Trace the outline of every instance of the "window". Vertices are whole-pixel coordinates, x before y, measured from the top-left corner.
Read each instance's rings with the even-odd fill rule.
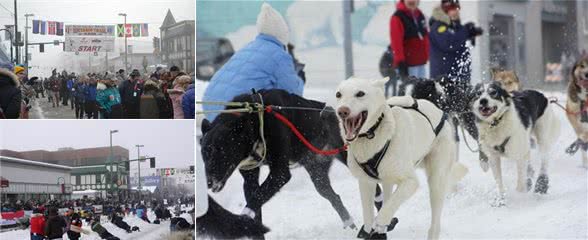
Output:
[[[81,185],[85,185],[86,183],[86,181],[84,180],[86,180],[84,175],[79,176],[81,177]]]
[[[100,179],[102,180],[99,182],[103,183],[106,183],[106,179],[105,174],[101,174]]]
[[[96,175],[92,174],[93,175],[90,175],[91,184],[96,184]]]
[[[116,165],[112,165],[112,171],[115,172],[117,171],[117,166]]]
[[[76,176],[70,176],[70,184],[75,185],[76,185]]]

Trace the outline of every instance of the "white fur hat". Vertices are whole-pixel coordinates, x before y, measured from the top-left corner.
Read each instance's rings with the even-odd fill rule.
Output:
[[[282,15],[273,8],[267,3],[264,2],[261,7],[261,10],[257,18],[257,26],[258,32],[276,37],[282,44],[287,45],[289,42],[289,31],[288,26]]]

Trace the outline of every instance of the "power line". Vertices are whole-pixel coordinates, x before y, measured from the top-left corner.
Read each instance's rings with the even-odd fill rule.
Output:
[[[8,12],[13,16],[14,16],[14,13],[12,12],[1,3],[0,2],[0,7],[7,11]]]

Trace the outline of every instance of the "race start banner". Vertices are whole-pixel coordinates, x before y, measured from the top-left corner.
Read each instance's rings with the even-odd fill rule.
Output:
[[[65,37],[72,36],[80,37],[89,36],[113,37],[114,37],[114,31],[115,25],[66,25],[65,30]]]
[[[114,49],[114,42],[115,42],[113,37],[101,37],[92,36],[88,37],[65,37],[65,51],[68,52],[86,53],[101,52],[112,52]]]

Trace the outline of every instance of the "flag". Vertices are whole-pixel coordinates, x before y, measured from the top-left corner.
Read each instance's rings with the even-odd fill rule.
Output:
[[[132,29],[133,37],[140,37],[141,35],[141,31],[140,24],[132,24]]]
[[[39,20],[33,20],[32,23],[33,21],[33,25],[32,32],[34,34],[39,34],[40,22]]]
[[[126,37],[132,37],[132,24],[126,24],[125,27],[125,33]]]
[[[116,33],[117,37],[124,37],[124,35],[125,29],[123,24],[117,24],[117,32],[116,30],[117,34]]]
[[[57,22],[57,28],[56,35],[59,36],[63,36],[64,34],[64,23],[62,22]]]
[[[55,35],[56,33],[56,22],[54,21],[48,21],[48,31],[47,29],[48,35]]]
[[[141,36],[143,37],[147,37],[149,36],[148,29],[148,25],[146,22],[145,24],[141,24]]]
[[[41,35],[45,35],[46,33],[46,21],[40,21],[41,25],[40,23],[40,33]]]

